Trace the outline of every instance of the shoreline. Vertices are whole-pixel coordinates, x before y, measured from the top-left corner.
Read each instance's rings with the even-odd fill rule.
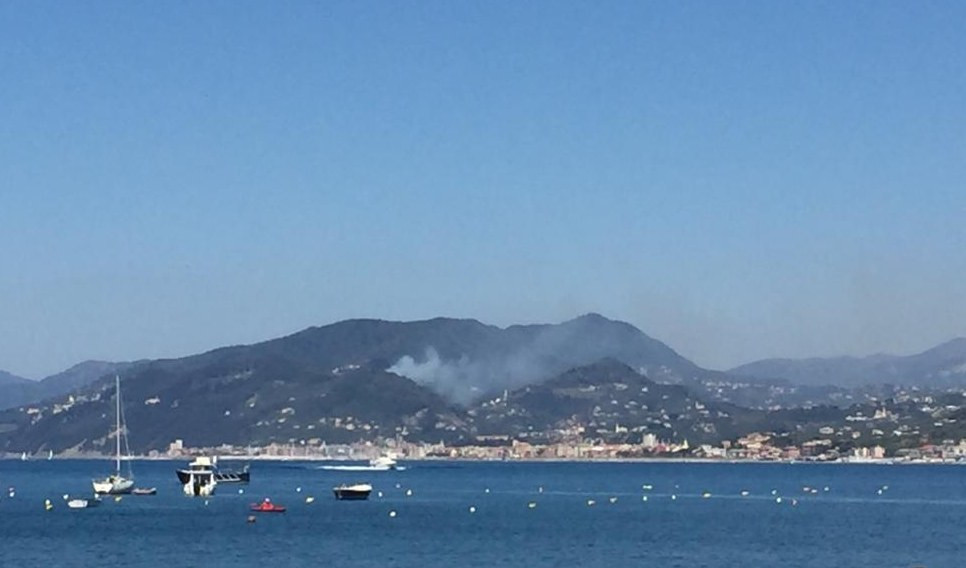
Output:
[[[880,459],[845,460],[787,460],[725,459],[678,457],[605,458],[597,459],[562,458],[494,459],[431,457],[407,458],[399,458],[399,462],[456,463],[524,463],[528,464],[545,463],[613,464],[617,463],[636,464],[644,463],[661,464],[735,464],[814,465],[966,465],[966,461],[942,460],[897,460],[888,458]],[[122,458],[122,461],[189,461],[200,455],[215,455],[219,461],[276,462],[332,462],[343,463],[365,462],[369,458],[350,458],[311,456],[227,455],[201,453],[182,456],[131,456]],[[55,456],[51,458],[41,457],[24,460],[17,454],[0,456],[0,461],[22,461],[33,462],[79,460],[113,460],[115,456],[96,454]]]

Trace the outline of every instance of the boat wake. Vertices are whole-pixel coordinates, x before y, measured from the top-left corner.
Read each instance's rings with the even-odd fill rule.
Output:
[[[365,471],[369,472],[380,471],[390,471],[389,467],[372,466],[364,465],[325,465],[317,467],[319,469],[333,471],[351,471],[356,472]]]
[[[397,471],[401,471],[405,470],[405,467],[399,466],[394,467],[363,465],[323,465],[316,468],[318,469],[332,471],[365,472],[382,472],[394,470]]]

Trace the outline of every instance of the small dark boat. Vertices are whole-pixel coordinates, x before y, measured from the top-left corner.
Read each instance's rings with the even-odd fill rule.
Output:
[[[287,509],[283,506],[271,503],[269,499],[265,499],[262,503],[254,504],[250,505],[250,510],[254,512],[261,512],[284,513]]]
[[[216,471],[215,478],[218,483],[249,483],[250,479],[249,465],[245,465],[241,471]]]
[[[135,488],[131,491],[133,495],[142,495],[140,496],[156,495],[157,489],[153,487],[149,488]]]
[[[337,500],[367,500],[372,490],[372,485],[365,483],[359,483],[361,484],[347,485],[342,485],[333,488],[333,492]]]

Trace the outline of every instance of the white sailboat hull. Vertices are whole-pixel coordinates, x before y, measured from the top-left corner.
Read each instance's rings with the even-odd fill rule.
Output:
[[[111,495],[128,494],[133,490],[134,484],[134,480],[121,477],[115,477],[102,480],[93,480],[93,489],[96,494]]]

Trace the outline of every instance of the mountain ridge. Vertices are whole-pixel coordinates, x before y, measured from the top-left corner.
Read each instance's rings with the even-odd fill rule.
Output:
[[[227,346],[184,357],[135,362],[91,379],[68,399],[61,394],[45,402],[0,413],[5,448],[55,443],[55,451],[76,447],[95,449],[105,442],[107,409],[103,402],[111,397],[114,371],[121,376],[126,410],[140,448],[159,449],[177,437],[194,444],[245,439],[282,442],[302,436],[335,440],[363,437],[404,435],[418,439],[460,439],[473,434],[464,412],[486,396],[545,380],[572,368],[611,356],[633,366],[636,373],[654,369],[665,378],[677,374],[681,380],[705,371],[633,326],[592,313],[561,323],[501,328],[469,319],[439,318],[409,322],[363,319],[347,320],[248,345]]]
[[[796,384],[815,386],[829,384],[847,387],[890,384],[937,387],[966,386],[966,338],[958,337],[920,352],[908,355],[875,354],[863,357],[845,356],[834,357],[786,358],[763,359],[729,369],[726,373],[761,378],[781,378]]]

